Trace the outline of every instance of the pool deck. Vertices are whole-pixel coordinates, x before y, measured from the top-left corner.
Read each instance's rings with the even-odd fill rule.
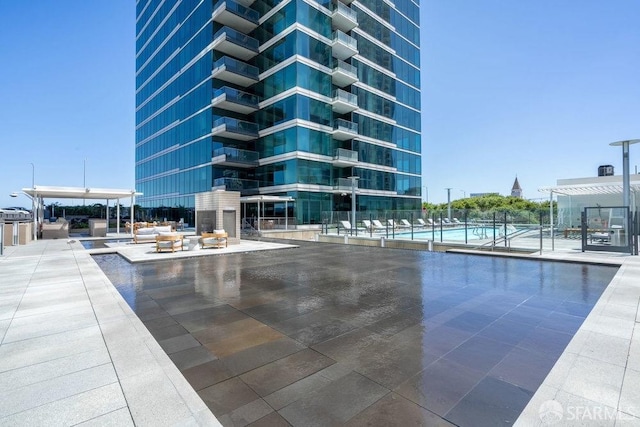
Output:
[[[22,246],[6,247],[0,265],[0,425],[70,425],[75,424],[116,425],[220,425],[207,407],[90,256],[103,249],[87,250],[78,242],[69,243],[65,240],[41,240]],[[622,265],[619,270],[515,424],[522,426],[549,426],[563,411],[562,425],[587,425],[610,426],[640,425],[640,258],[607,253],[582,253],[578,251],[557,251],[528,256],[533,258]],[[156,254],[150,245],[142,245],[129,249],[128,258],[133,261],[169,259],[174,257],[220,255],[228,251],[266,250],[293,246],[243,240],[242,244],[219,249]]]

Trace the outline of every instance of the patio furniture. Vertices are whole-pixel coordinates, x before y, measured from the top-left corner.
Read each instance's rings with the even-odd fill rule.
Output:
[[[167,233],[163,232],[155,237],[156,245],[156,252],[167,251],[169,250],[173,252],[178,249],[183,250],[183,239],[182,235],[175,233]]]
[[[176,234],[172,232],[171,226],[167,225],[168,226],[155,226],[142,228],[138,228],[134,233],[134,243],[147,243],[156,241],[156,237],[164,233]]]
[[[224,230],[215,230],[212,232],[202,232],[202,248],[209,247],[214,247],[219,248],[223,247],[228,247],[228,233]]]

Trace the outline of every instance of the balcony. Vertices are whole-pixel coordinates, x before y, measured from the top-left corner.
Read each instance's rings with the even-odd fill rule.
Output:
[[[333,165],[339,167],[349,167],[356,166],[358,162],[358,152],[341,148],[337,148],[335,152],[333,159]]]
[[[358,135],[358,124],[353,122],[348,121],[343,119],[337,119],[334,125],[334,129],[332,135],[334,139],[343,141],[354,138]]]
[[[213,136],[223,137],[236,140],[247,141],[258,138],[258,127],[256,124],[227,117],[223,117],[216,120],[214,123],[212,131]]]
[[[340,60],[345,60],[358,53],[357,46],[357,41],[352,37],[339,30],[335,30],[332,45],[332,56]]]
[[[259,156],[257,152],[228,147],[225,147],[214,150],[212,160],[212,164],[244,168],[250,168],[258,166],[258,160]]]
[[[352,84],[358,81],[357,71],[356,67],[341,60],[337,60],[337,65],[333,68],[332,75],[332,83],[339,87],[344,87]]]
[[[344,114],[352,112],[358,108],[357,100],[357,95],[353,94],[341,89],[334,90],[334,95],[332,101],[332,107],[333,111],[339,114]]]
[[[249,195],[258,193],[259,183],[257,180],[251,180],[235,178],[230,178],[226,177],[224,178],[218,178],[214,180],[213,185],[213,189],[223,189],[229,191],[237,191],[241,192],[241,195]]]
[[[348,6],[338,1],[334,6],[332,14],[332,25],[334,29],[338,29],[347,32],[353,29],[358,26],[357,13]]]
[[[214,6],[213,21],[240,31],[244,33],[249,33],[258,26],[259,20],[259,12],[244,6],[232,0],[221,0]]]
[[[243,114],[248,114],[258,110],[258,97],[254,95],[232,88],[225,86],[214,91],[214,96],[212,102],[213,107],[219,108]]]
[[[259,71],[257,67],[242,62],[229,57],[222,57],[213,64],[212,77],[218,79],[231,83],[243,86],[249,86],[258,82],[259,78]]]
[[[246,61],[254,57],[258,54],[258,50],[259,44],[258,40],[248,36],[230,27],[223,27],[214,34],[213,49],[220,52],[233,56]]]
[[[350,194],[352,190],[352,180],[348,178],[339,178],[334,181],[333,192],[336,193],[346,193]],[[358,182],[356,179],[355,187],[356,191],[358,188]]]

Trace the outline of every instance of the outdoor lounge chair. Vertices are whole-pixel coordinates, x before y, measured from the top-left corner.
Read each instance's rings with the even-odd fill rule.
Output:
[[[341,225],[343,229],[350,231],[352,230],[352,226],[350,222],[351,221],[346,221],[342,220],[341,222],[340,220],[340,225]],[[353,229],[364,231],[365,229],[361,227],[354,227]]]
[[[228,233],[223,230],[214,230],[214,232],[202,232],[202,248],[208,247],[212,247],[221,248],[224,244],[224,247],[228,247]]]
[[[373,232],[380,231],[384,230],[384,227],[379,227],[372,223],[372,221],[368,220],[364,220],[362,221],[367,231],[371,231]]]
[[[175,233],[161,233],[155,237],[156,245],[156,252],[167,251],[175,252],[178,249],[183,250],[183,236],[179,234]]]
[[[452,217],[452,223],[455,224],[462,224],[462,223],[459,219],[454,217],[453,219]]]
[[[393,219],[387,219],[387,221],[390,227],[394,229],[396,228],[400,228],[398,226]]]
[[[372,220],[373,225],[378,229],[383,230],[387,228],[380,222],[380,220],[375,219],[377,220]]]
[[[425,227],[430,226],[421,218],[417,218],[419,219],[416,219],[417,224],[415,226],[421,227]]]
[[[405,219],[401,219],[400,222],[399,226],[402,228],[411,228],[412,226],[412,225],[409,221]]]

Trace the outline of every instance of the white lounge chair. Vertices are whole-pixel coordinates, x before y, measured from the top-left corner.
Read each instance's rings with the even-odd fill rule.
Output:
[[[403,228],[411,228],[412,226],[412,225],[409,221],[405,219],[401,219],[400,222],[399,226]]]
[[[387,221],[390,227],[396,229],[394,228],[399,228],[398,226],[393,219],[387,219]]]
[[[372,223],[372,221],[368,220],[362,220],[362,222],[367,230],[368,231],[377,232],[375,231],[380,231],[384,229],[383,227],[379,227]]]
[[[340,223],[343,229],[350,231],[352,230],[352,225],[351,225],[350,221],[346,221],[342,220]],[[359,231],[364,231],[365,229],[361,227],[354,227],[353,229],[356,230],[356,229]]]
[[[452,219],[452,223],[455,224],[459,224],[463,223],[457,218],[455,217],[453,218]]]
[[[372,220],[372,224],[378,229],[383,230],[387,228],[380,222],[380,220],[375,219],[377,220]]]
[[[416,222],[415,226],[419,227],[423,227],[423,228],[428,226],[428,225],[422,218],[418,218],[417,220],[416,218]]]

